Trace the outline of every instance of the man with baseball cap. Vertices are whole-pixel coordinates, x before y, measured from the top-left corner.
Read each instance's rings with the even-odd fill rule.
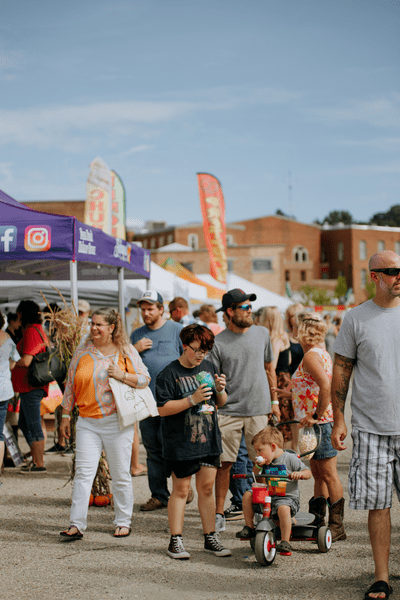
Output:
[[[247,294],[241,289],[232,289],[223,295],[221,308],[216,311],[223,311],[226,319],[227,328],[216,336],[214,345],[209,358],[226,377],[227,402],[218,412],[218,420],[222,438],[223,452],[221,456],[222,465],[217,474],[216,483],[216,531],[223,531],[225,527],[224,507],[226,495],[229,487],[230,469],[237,457],[242,436],[244,433],[248,454],[253,463],[255,462],[255,452],[251,442],[254,436],[268,424],[268,415],[272,412],[279,418],[279,403],[276,393],[271,393],[271,388],[276,387],[276,377],[273,365],[273,350],[268,330],[264,327],[258,327],[253,324],[251,301],[256,301],[256,294]]]
[[[144,326],[137,328],[131,335],[131,342],[139,353],[151,376],[150,388],[155,397],[155,384],[157,376],[166,366],[182,354],[183,348],[179,335],[182,325],[163,318],[164,306],[162,296],[155,290],[146,290],[137,302],[140,308]],[[161,417],[150,417],[140,422],[142,441],[147,453],[148,480],[151,493],[151,498],[139,508],[143,511],[149,511],[163,508],[167,506],[169,495],[162,454]]]

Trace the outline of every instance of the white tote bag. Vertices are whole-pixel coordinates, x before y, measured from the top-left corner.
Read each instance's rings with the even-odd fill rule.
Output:
[[[109,382],[116,404],[120,429],[127,427],[150,416],[158,416],[158,412],[156,402],[152,393],[149,387],[138,389],[130,386],[114,378],[110,377]],[[119,353],[117,353],[113,363],[118,364]]]

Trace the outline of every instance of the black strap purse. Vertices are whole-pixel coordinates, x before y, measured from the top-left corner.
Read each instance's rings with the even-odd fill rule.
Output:
[[[67,368],[59,352],[56,348],[52,348],[46,344],[46,351],[38,354],[34,356],[28,370],[28,380],[31,386],[37,388],[41,387],[53,381],[57,381],[58,384],[63,384],[67,373]],[[45,341],[41,332],[39,329],[35,327],[42,339],[45,344]]]

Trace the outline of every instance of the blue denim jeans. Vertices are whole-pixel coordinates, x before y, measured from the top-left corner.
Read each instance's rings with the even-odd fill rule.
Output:
[[[152,498],[153,497],[161,501],[166,506],[169,498],[169,493],[167,485],[167,480],[162,452],[162,444],[161,417],[150,417],[140,422],[140,428],[143,444],[147,453],[148,480]]]
[[[247,447],[246,447],[244,434],[243,433],[236,462],[232,466],[230,472],[230,482],[229,489],[232,495],[231,503],[238,507],[242,507],[242,499],[244,492],[251,489],[251,480],[246,479],[233,479],[232,476],[236,474],[252,473],[253,465],[251,461],[248,457]]]
[[[20,393],[20,411],[19,426],[29,446],[31,446],[32,442],[42,441],[44,437],[41,424],[40,407],[41,401],[46,395],[45,389],[38,388],[25,393]]]
[[[5,440],[4,439],[4,435],[3,433],[5,421],[7,413],[7,409],[9,401],[7,400],[5,401],[1,401],[0,404],[0,442]]]

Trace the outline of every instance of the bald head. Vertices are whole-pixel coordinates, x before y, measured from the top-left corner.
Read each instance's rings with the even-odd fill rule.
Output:
[[[369,271],[379,268],[398,267],[400,266],[400,256],[394,252],[389,250],[379,252],[375,253],[369,260]]]

